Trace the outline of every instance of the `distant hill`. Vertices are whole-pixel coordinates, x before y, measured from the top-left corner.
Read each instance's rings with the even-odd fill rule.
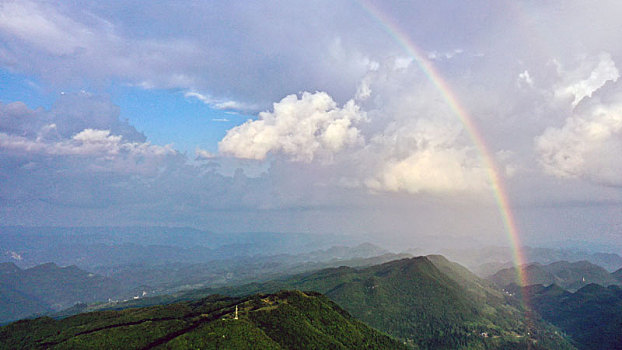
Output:
[[[86,272],[74,266],[60,267],[52,263],[48,263],[27,269],[11,269],[15,272],[5,273],[0,276],[0,322],[4,322],[17,319],[39,313],[44,313],[53,310],[60,310],[71,306],[78,302],[87,302],[106,301],[110,298],[116,298],[131,295],[130,291],[114,280],[106,277]]]
[[[370,243],[363,243],[353,247],[343,246],[333,246],[325,250],[317,250],[302,254],[296,255],[296,258],[301,261],[319,261],[342,260],[346,260],[358,258],[370,258],[390,253],[387,250]]]
[[[10,321],[27,317],[38,314],[43,314],[54,311],[49,305],[36,297],[14,289],[0,282],[0,324]]]
[[[529,264],[533,263],[548,264],[558,261],[567,261],[571,262],[586,261],[604,268],[610,272],[614,271],[622,267],[622,256],[613,253],[591,252],[578,250],[543,248],[525,246],[520,249],[524,259],[525,263]],[[440,250],[440,253],[452,260],[464,265],[481,277],[486,277],[503,267],[502,264],[513,263],[513,250],[508,247],[484,246],[484,247],[461,249],[446,249]],[[499,267],[493,270],[490,268]]]
[[[265,256],[281,254],[299,254],[321,249],[327,249],[333,246],[361,243],[353,237],[327,234],[286,233],[266,232],[218,233],[184,227],[44,227],[0,226],[0,262],[13,262],[23,267],[29,267],[48,262],[54,262],[62,266],[73,265],[89,270],[99,266],[116,266],[126,264],[148,264],[152,265],[174,263],[201,263],[240,256]]]
[[[21,271],[21,270],[18,266],[13,263],[9,262],[4,262],[6,263],[0,263],[0,276],[4,274],[11,273],[15,273]]]
[[[475,267],[470,268],[475,274],[483,278],[489,277],[490,276],[503,269],[510,268],[515,265],[511,262],[503,262],[505,263],[497,262],[488,262]]]
[[[622,283],[622,268],[616,271],[611,274],[614,278]]]
[[[50,306],[36,297],[25,292],[16,289],[8,283],[5,276],[22,272],[22,269],[12,263],[0,263],[0,323],[27,317],[36,314],[41,314],[53,311]]]
[[[343,265],[354,266],[366,266],[393,260],[404,256],[390,253],[383,249],[368,243],[351,247],[335,246],[325,250],[318,250],[297,255],[283,254],[273,256],[233,257],[201,263],[188,263],[178,262],[154,265],[150,264],[133,264],[99,267],[95,271],[136,288],[140,286],[147,285],[157,289],[159,293],[169,293],[181,289],[208,287],[213,287],[273,279],[281,276],[321,269],[327,267]]]
[[[527,279],[526,285],[532,285],[537,284],[548,285],[555,284],[567,290],[574,291],[591,283],[599,284],[603,286],[614,285],[621,285],[622,283],[602,267],[593,264],[586,261],[574,262],[559,261],[546,265],[530,264],[522,268]],[[503,287],[516,282],[516,271],[514,267],[500,270],[488,278],[499,286]]]
[[[0,347],[13,349],[98,348],[144,349],[149,348],[184,349],[401,349],[407,349],[404,345],[356,320],[345,311],[322,295],[310,292],[283,291],[275,294],[235,298],[213,296],[202,300],[154,307],[81,314],[58,321],[48,318],[16,322],[0,329]],[[234,319],[237,306],[239,318]]]
[[[524,289],[532,306],[543,318],[559,327],[575,341],[580,349],[599,350],[609,350],[622,349],[622,289],[617,286],[604,287],[597,284],[588,284],[572,294],[556,285],[546,287],[539,285],[530,286]],[[515,289],[515,293],[520,293],[521,289]]]

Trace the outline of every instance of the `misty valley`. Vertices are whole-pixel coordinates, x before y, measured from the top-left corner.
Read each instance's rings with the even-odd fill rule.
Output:
[[[524,247],[526,262],[521,268],[527,277],[520,286],[509,248],[487,247],[422,249],[414,246],[399,253],[343,235],[256,233],[226,235],[191,229],[147,227],[32,228],[2,227],[2,262],[0,266],[0,332],[0,348],[118,348],[309,349],[337,348],[352,349],[615,349],[622,347],[622,257],[616,254],[573,250]]]

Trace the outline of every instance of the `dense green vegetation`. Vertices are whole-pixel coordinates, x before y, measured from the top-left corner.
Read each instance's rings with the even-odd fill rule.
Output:
[[[611,285],[622,285],[622,282],[615,277],[615,272],[612,274],[603,268],[586,261],[573,262],[559,261],[548,265],[532,264],[523,267],[525,276],[527,276],[527,281],[526,285],[533,285],[537,284],[548,285],[555,284],[567,290],[574,291],[591,283],[595,283],[605,287]],[[516,274],[515,267],[500,270],[488,278],[502,288],[510,284],[516,282],[515,278]]]
[[[328,269],[265,283],[257,283],[236,287],[223,288],[211,291],[229,295],[244,295],[248,293],[267,292],[282,289],[314,290],[323,293],[359,319],[374,327],[401,339],[414,348],[454,349],[481,348],[533,348],[560,349],[571,348],[570,344],[557,334],[555,329],[536,319],[526,322],[517,300],[493,288],[490,283],[475,276],[466,269],[439,256],[431,256],[393,261],[380,265],[359,269],[344,267]],[[204,290],[195,293],[209,292]]]
[[[0,329],[0,347],[6,349],[31,349],[35,348],[68,349],[100,349],[107,348],[140,349],[158,348],[165,349],[250,349],[402,349],[404,345],[356,320],[345,311],[327,298],[317,293],[293,291],[284,291],[274,294],[255,295],[243,298],[214,296],[196,301],[118,311],[102,311],[82,314],[58,320],[46,317],[16,322]],[[239,319],[234,319],[236,305],[239,312]]]
[[[573,293],[567,291],[556,285],[545,287],[541,285],[528,286],[524,290],[533,308],[545,319],[559,327],[573,339],[579,348],[599,350],[622,349],[622,288],[615,286],[604,287],[596,284],[590,284]]]

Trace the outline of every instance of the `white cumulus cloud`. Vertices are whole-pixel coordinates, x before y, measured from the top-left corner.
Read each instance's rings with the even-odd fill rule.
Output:
[[[337,104],[327,93],[321,92],[312,93],[304,92],[299,99],[296,95],[288,95],[279,102],[274,104],[273,111],[260,113],[258,120],[250,120],[230,130],[219,144],[219,151],[241,158],[258,159],[265,159],[269,153],[281,153],[296,161],[311,161],[320,154],[329,156],[347,147],[362,142],[361,134],[355,125],[364,120],[366,116],[352,100],[348,102],[340,109]]]

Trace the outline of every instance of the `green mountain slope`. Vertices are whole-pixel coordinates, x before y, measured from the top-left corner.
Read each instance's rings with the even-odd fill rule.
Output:
[[[560,261],[546,265],[534,264],[527,265],[524,269],[527,280],[526,285],[533,285],[537,284],[548,285],[555,284],[563,288],[571,291],[575,291],[591,283],[595,283],[603,286],[616,285],[621,285],[622,283],[606,270],[603,268],[586,261],[572,262]],[[516,282],[515,278],[516,274],[514,267],[501,270],[488,278],[499,286],[503,287]]]
[[[541,314],[543,318],[556,325],[571,336],[581,349],[622,349],[622,288],[615,286],[604,287],[596,284],[590,284],[573,293],[568,292],[555,285],[547,287],[540,285],[533,285],[524,289],[534,309]]]
[[[226,295],[241,295],[263,291],[268,292],[288,288],[317,291],[323,293],[359,319],[374,327],[401,339],[417,348],[451,349],[470,348],[537,348],[559,349],[570,348],[569,344],[559,336],[555,334],[555,330],[536,320],[530,326],[530,336],[526,337],[528,326],[516,300],[492,287],[489,282],[480,279],[464,268],[439,256],[398,260],[367,268],[357,269],[346,267],[328,269],[274,281],[213,290]]]
[[[0,329],[0,348],[15,349],[89,349],[113,348],[132,349],[300,349],[401,349],[405,346],[356,320],[345,311],[322,295],[310,292],[285,291],[274,294],[237,298],[214,296],[197,301],[118,311],[105,311],[81,314],[60,320],[45,317],[34,320],[18,321]],[[238,307],[239,319],[233,319]]]
[[[448,260],[444,257],[440,255],[429,255],[427,257],[438,269],[457,283],[469,293],[464,294],[476,302],[487,304],[488,307],[497,307],[507,303],[512,303],[516,300],[507,297],[507,295],[501,291],[491,282],[479,277],[466,268],[459,264]]]

